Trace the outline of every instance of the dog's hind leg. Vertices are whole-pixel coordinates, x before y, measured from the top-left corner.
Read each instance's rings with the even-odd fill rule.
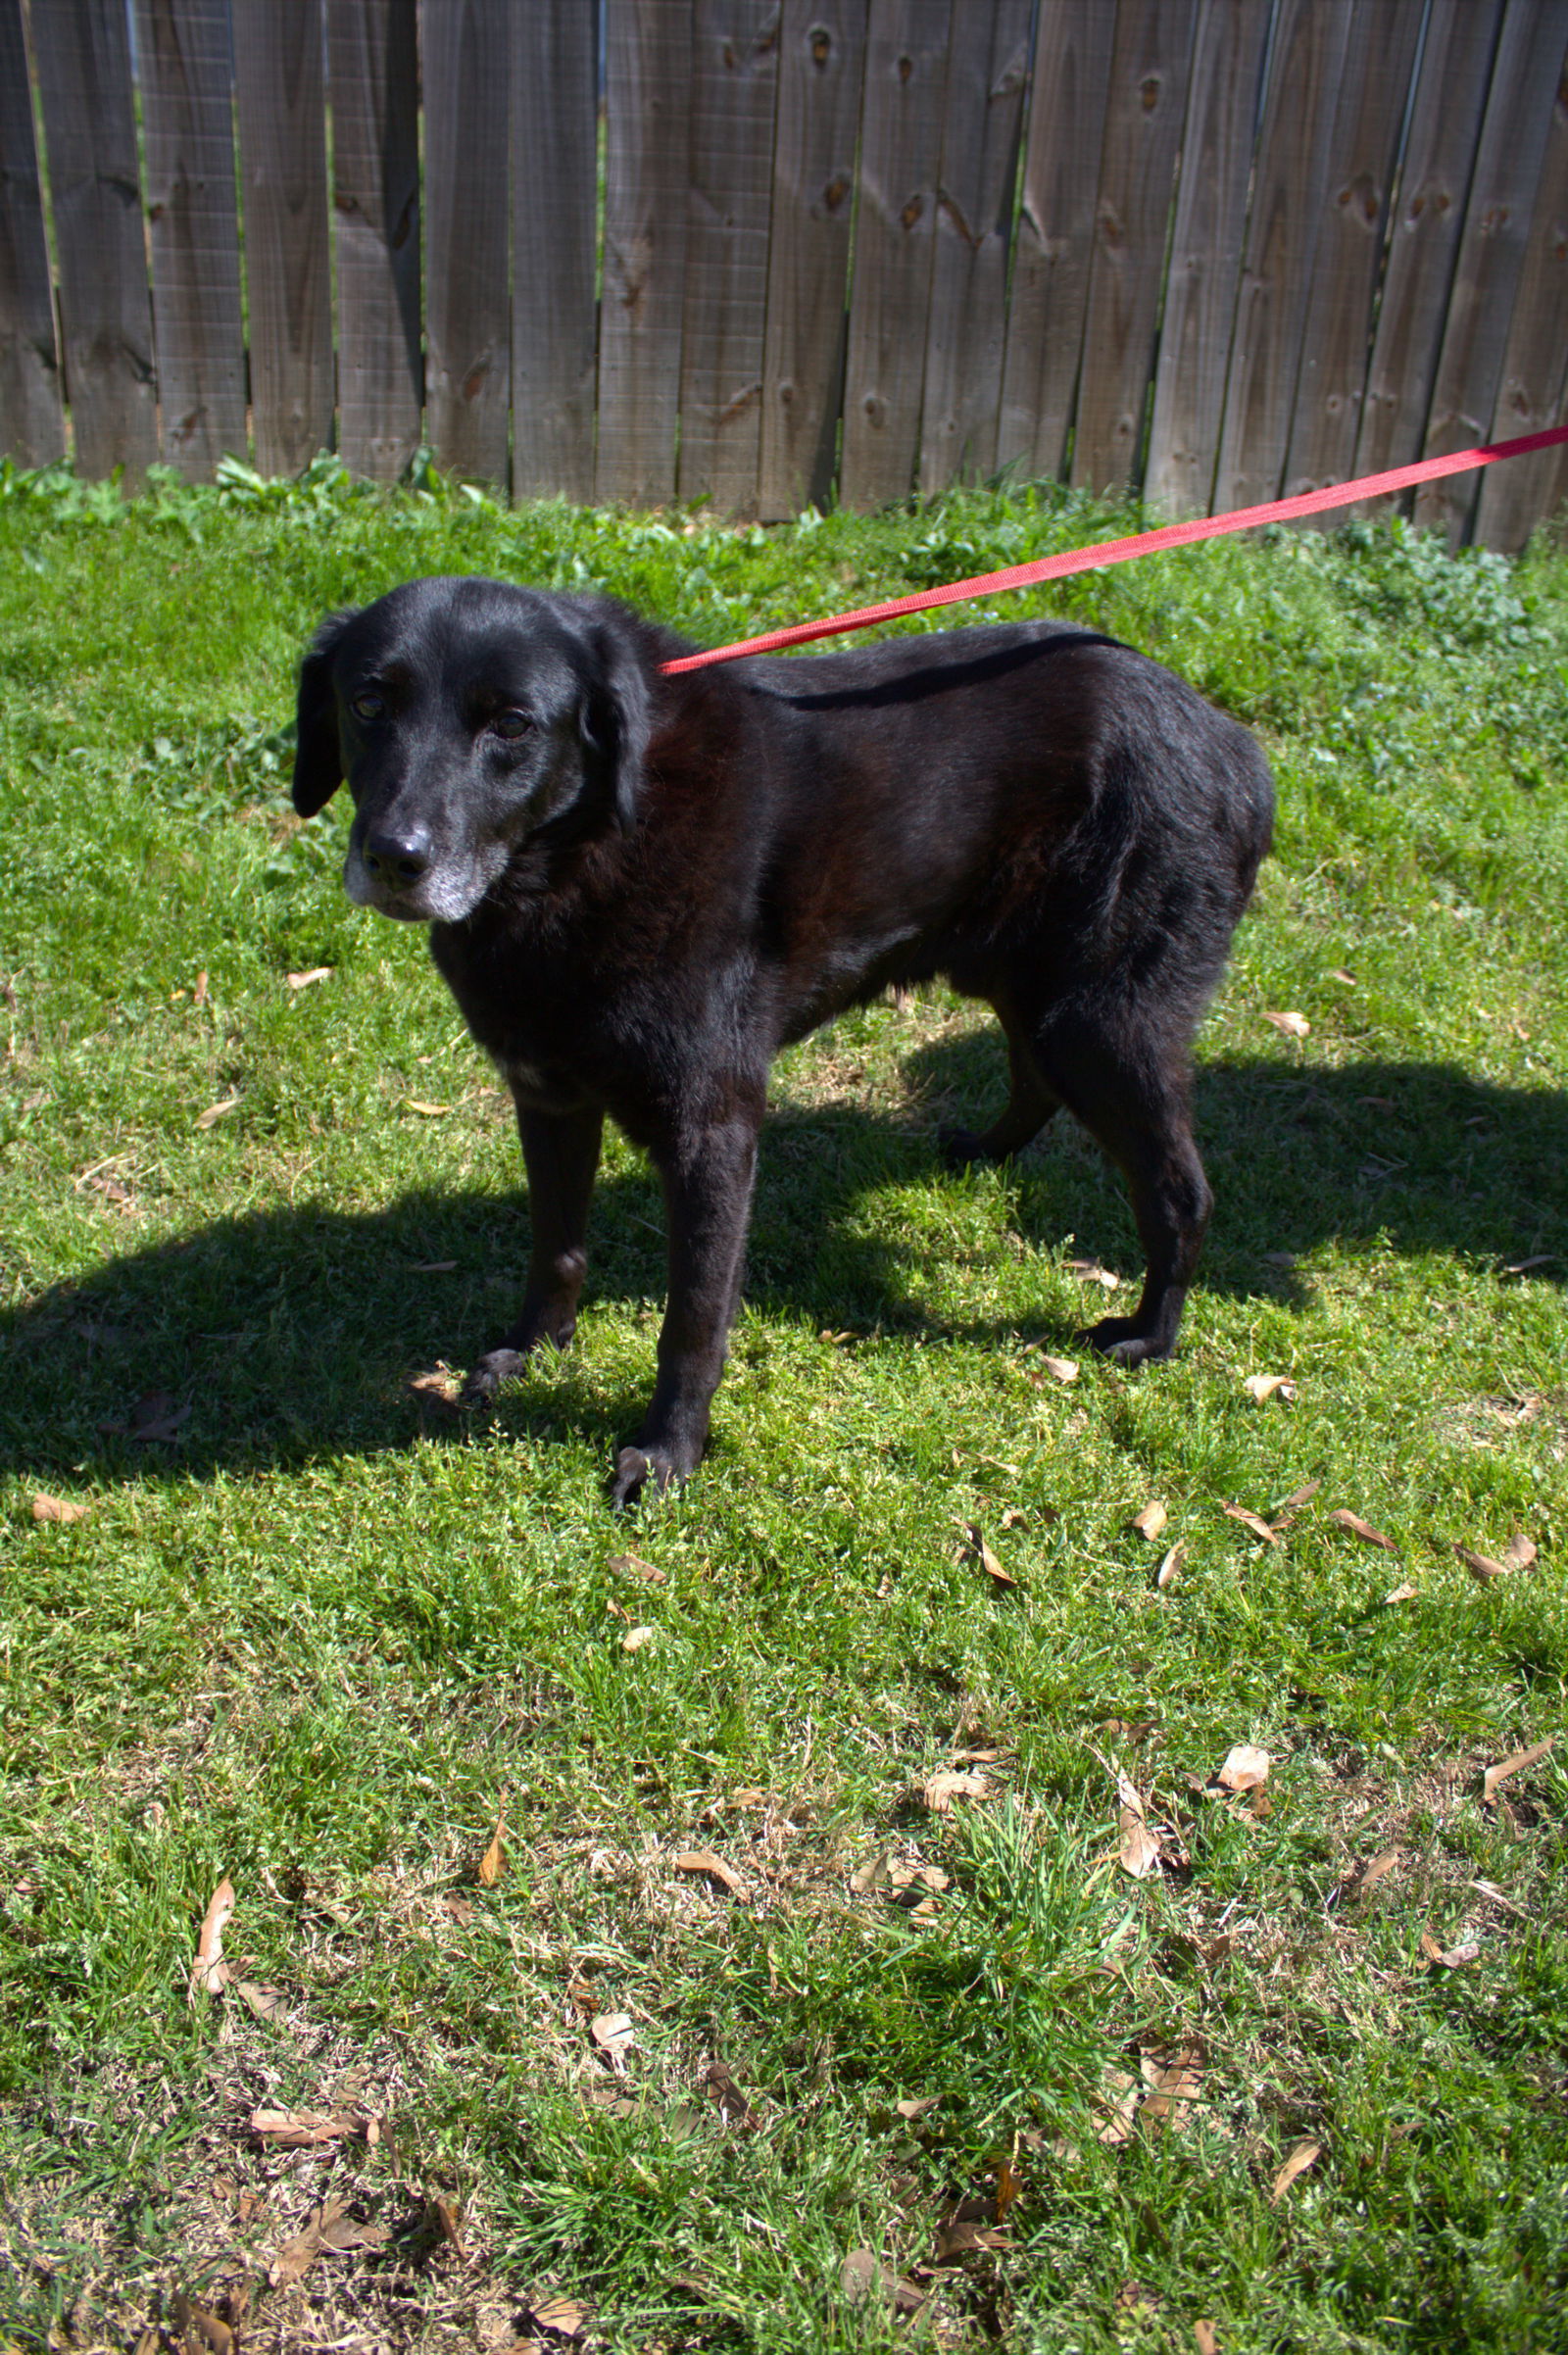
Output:
[[[522,1311],[501,1342],[474,1365],[461,1395],[464,1405],[481,1405],[493,1399],[502,1381],[519,1372],[525,1356],[545,1341],[564,1351],[574,1334],[577,1304],[587,1270],[586,1238],[589,1206],[601,1152],[603,1115],[597,1105],[563,1114],[546,1113],[518,1104],[518,1126],[528,1182],[533,1246]]]
[[[989,1130],[979,1133],[960,1127],[945,1127],[939,1134],[944,1158],[955,1168],[1004,1160],[1022,1151],[1035,1138],[1059,1107],[1061,1098],[1045,1082],[1024,1030],[998,1008],[1007,1042],[1010,1084],[1009,1104]]]
[[[1129,1366],[1171,1354],[1211,1210],[1212,1197],[1192,1133],[1186,1044],[1092,1007],[1049,1016],[1037,1039],[1041,1065],[1070,1109],[1102,1146],[1125,1176],[1147,1264],[1143,1295],[1133,1316],[1106,1318],[1079,1338],[1098,1350]]]

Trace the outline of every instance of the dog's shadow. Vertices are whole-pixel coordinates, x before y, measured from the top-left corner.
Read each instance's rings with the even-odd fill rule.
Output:
[[[444,1363],[465,1368],[515,1313],[528,1244],[525,1203],[471,1191],[408,1194],[374,1214],[311,1204],[218,1219],[181,1241],[135,1249],[0,1317],[0,1463],[28,1473],[90,1464],[100,1471],[176,1462],[185,1473],[281,1464],[406,1446],[421,1428],[449,1428],[410,1378]],[[1328,1240],[1396,1255],[1453,1254],[1560,1285],[1568,1278],[1568,1101],[1560,1092],[1496,1088],[1448,1066],[1365,1062],[1342,1068],[1223,1058],[1200,1070],[1196,1120],[1217,1199],[1198,1295],[1257,1295],[1304,1305],[1311,1281],[1295,1263]],[[784,1105],[765,1134],[747,1282],[752,1303],[822,1325],[920,1329],[970,1340],[1001,1340],[1016,1328],[956,1318],[933,1304],[943,1247],[884,1214],[859,1214],[873,1193],[931,1185],[941,1125],[998,1105],[1005,1085],[1001,1046],[984,1034],[920,1048],[906,1061],[906,1103],[892,1116],[850,1102]],[[501,1409],[513,1425],[577,1434],[602,1451],[636,1425],[664,1288],[662,1198],[653,1173],[635,1165],[603,1183],[595,1203],[590,1298],[638,1305],[648,1331],[647,1358],[608,1379],[557,1359]],[[940,1181],[1005,1190],[1006,1226],[1048,1251],[1064,1236],[1134,1280],[1140,1259],[1119,1179],[1064,1118],[1004,1170]],[[1041,1313],[1027,1333],[1064,1344],[1069,1329]]]

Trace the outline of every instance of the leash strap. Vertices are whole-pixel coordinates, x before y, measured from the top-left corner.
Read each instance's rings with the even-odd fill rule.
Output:
[[[1568,442],[1568,426],[1558,426],[1513,439],[1478,446],[1268,503],[1177,523],[1102,543],[1097,543],[847,613],[786,627],[670,661],[662,666],[672,675],[858,630],[899,617],[1130,561],[1146,555],[1271,523],[1297,519]]]

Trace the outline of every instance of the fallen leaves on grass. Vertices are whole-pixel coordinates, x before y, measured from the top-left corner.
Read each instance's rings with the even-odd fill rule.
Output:
[[[349,2215],[347,2200],[335,2199],[324,2203],[302,2231],[284,2243],[269,2271],[272,2286],[288,2286],[304,2281],[319,2257],[383,2247],[389,2237],[386,2226],[358,2220]]]
[[[1300,1039],[1309,1036],[1311,1025],[1306,1016],[1295,1009],[1264,1010],[1263,1018],[1286,1036]]]
[[[1486,1770],[1483,1780],[1483,1803],[1492,1803],[1501,1784],[1516,1773],[1538,1763],[1547,1755],[1554,1745],[1556,1737],[1551,1737],[1525,1749],[1508,1755]]]
[[[191,2355],[199,2348],[210,2349],[210,2355],[230,2355],[236,2344],[236,2335],[229,2324],[180,2291],[176,2291],[172,2300],[173,2319],[185,2350]],[[161,2342],[153,2333],[154,2345]]]
[[[1396,1555],[1399,1549],[1396,1542],[1378,1530],[1356,1513],[1347,1508],[1337,1508],[1328,1515],[1329,1522],[1352,1534],[1364,1543]]]
[[[1048,1354],[1041,1354],[1039,1363],[1053,1379],[1063,1386],[1072,1385],[1078,1381],[1080,1372],[1079,1360]]]
[[[899,2277],[869,2249],[861,2247],[848,2253],[841,2266],[839,2276],[840,2293],[848,2304],[860,2307],[875,2298],[899,2315],[911,2316],[918,2313],[926,2302],[924,2294],[912,2283]]]
[[[1231,1748],[1214,1779],[1220,1789],[1235,1793],[1242,1793],[1261,1787],[1267,1780],[1272,1762],[1270,1753],[1254,1745],[1237,1744]]]
[[[1185,1547],[1179,1542],[1163,1555],[1156,1571],[1154,1583],[1157,1591],[1166,1591],[1173,1585],[1185,1557]]]
[[[193,1412],[191,1404],[180,1405],[172,1394],[160,1389],[141,1394],[130,1407],[125,1428],[126,1436],[136,1444],[169,1444],[174,1441]]]
[[[242,1100],[237,1092],[230,1095],[207,1107],[197,1118],[193,1126],[199,1131],[209,1130],[238,1106]]]
[[[1004,1568],[986,1541],[979,1524],[969,1524],[966,1532],[973,1554],[979,1565],[994,1584],[1003,1589],[1015,1589],[1019,1581]]]
[[[1297,1383],[1287,1375],[1272,1373],[1257,1373],[1246,1376],[1243,1386],[1255,1402],[1261,1403],[1277,1394],[1285,1403],[1294,1403],[1298,1395]]]
[[[1515,1532],[1500,1560],[1455,1543],[1454,1550],[1458,1558],[1480,1583],[1487,1584],[1509,1575],[1513,1571],[1530,1567],[1537,1557],[1537,1546],[1521,1532]]]
[[[476,1867],[476,1876],[481,1888],[492,1888],[500,1881],[505,1869],[505,1852],[504,1845],[505,1816],[504,1805],[499,1809],[494,1833]]]
[[[760,2126],[761,2120],[753,2108],[727,2066],[715,2059],[709,2065],[705,2074],[705,2087],[724,2124],[745,2131],[753,2131]]]
[[[1479,1958],[1481,1950],[1479,1941],[1465,1941],[1446,1950],[1428,1931],[1422,1931],[1419,1941],[1421,1953],[1426,1962],[1435,1967],[1453,1970],[1466,1966]]]
[[[236,1898],[232,1883],[225,1875],[215,1889],[205,1913],[191,1969],[188,1993],[192,2001],[198,1989],[213,1994],[220,1993],[228,1978],[228,1969],[222,1960],[222,1935],[235,1909]]]
[[[620,1648],[627,1653],[636,1652],[656,1641],[658,1630],[654,1625],[642,1624],[629,1629],[620,1640]]]
[[[934,1815],[950,1814],[956,1800],[981,1800],[990,1795],[990,1787],[984,1774],[975,1769],[946,1769],[930,1775],[921,1788],[920,1794],[927,1809]]]
[[[1147,2091],[1139,2111],[1139,2124],[1147,2133],[1179,2132],[1186,2124],[1191,2108],[1201,2092],[1203,2078],[1200,2053],[1194,2047],[1183,2047],[1172,2055],[1156,2049],[1141,2053],[1140,2066]]]
[[[653,1564],[630,1552],[610,1556],[607,1567],[615,1575],[633,1578],[645,1584],[663,1585],[667,1583],[666,1574]]]
[[[287,2110],[261,2107],[251,2112],[249,2127],[264,2142],[282,2149],[317,2148],[363,2133],[368,2141],[379,2135],[379,2122],[372,2114],[356,2109],[321,2112],[309,2109]]]
[[[610,2012],[599,2015],[590,2024],[590,2035],[617,2075],[624,2073],[626,2065],[625,2055],[635,2038],[635,2027],[631,2016],[621,2012]]]
[[[737,1869],[711,1849],[698,1849],[677,1853],[672,1860],[674,1869],[683,1874],[716,1881],[735,1898],[744,1898],[748,1892],[746,1882]]]
[[[270,1985],[234,1980],[231,1984],[234,1992],[258,2020],[270,2024],[282,2023],[287,2014],[287,2000],[282,1990]]]
[[[289,972],[285,977],[287,989],[296,993],[324,981],[331,976],[333,968],[324,965],[301,971]]]
[[[1420,1589],[1408,1582],[1403,1582],[1386,1595],[1383,1599],[1386,1606],[1396,1605],[1417,1598]]]
[[[1089,1259],[1073,1258],[1065,1263],[1068,1270],[1081,1281],[1096,1283],[1108,1292],[1119,1289],[1121,1281],[1120,1277],[1098,1262]]]
[[[1317,2140],[1305,2138],[1296,2144],[1274,2179],[1269,2195],[1271,2205],[1277,2205],[1301,2175],[1314,2164],[1321,2155],[1322,2145]]]
[[[526,2311],[529,2327],[569,2340],[584,2336],[588,2327],[588,2312],[580,2302],[565,2296],[549,2296],[530,2303]]]
[[[1232,1502],[1223,1502],[1221,1508],[1225,1515],[1237,1521],[1267,1545],[1273,1545],[1278,1544],[1278,1534],[1268,1521],[1250,1509]]]
[[[36,1524],[72,1525],[85,1518],[90,1508],[86,1504],[41,1493],[34,1495],[31,1504],[31,1516]]]
[[[1100,2116],[1096,2131],[1097,2141],[1107,2147],[1120,2147],[1132,2138],[1136,2115],[1145,2089],[1140,2080],[1121,2070],[1108,2069],[1091,2106]]]
[[[1131,1525],[1147,1543],[1153,1543],[1165,1528],[1169,1518],[1167,1506],[1161,1498],[1153,1498],[1134,1516]]]
[[[1396,1847],[1384,1850],[1369,1860],[1359,1872],[1349,1892],[1357,1899],[1364,1898],[1370,1891],[1400,1860],[1400,1850]]]
[[[403,1099],[404,1109],[416,1115],[427,1118],[442,1118],[448,1115],[452,1107],[447,1104],[416,1099]]]

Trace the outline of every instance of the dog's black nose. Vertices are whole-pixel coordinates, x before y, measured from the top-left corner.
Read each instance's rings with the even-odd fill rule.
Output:
[[[367,837],[364,853],[365,865],[369,872],[385,883],[402,886],[417,883],[430,865],[430,841],[424,828],[412,828],[401,832],[373,831]]]

